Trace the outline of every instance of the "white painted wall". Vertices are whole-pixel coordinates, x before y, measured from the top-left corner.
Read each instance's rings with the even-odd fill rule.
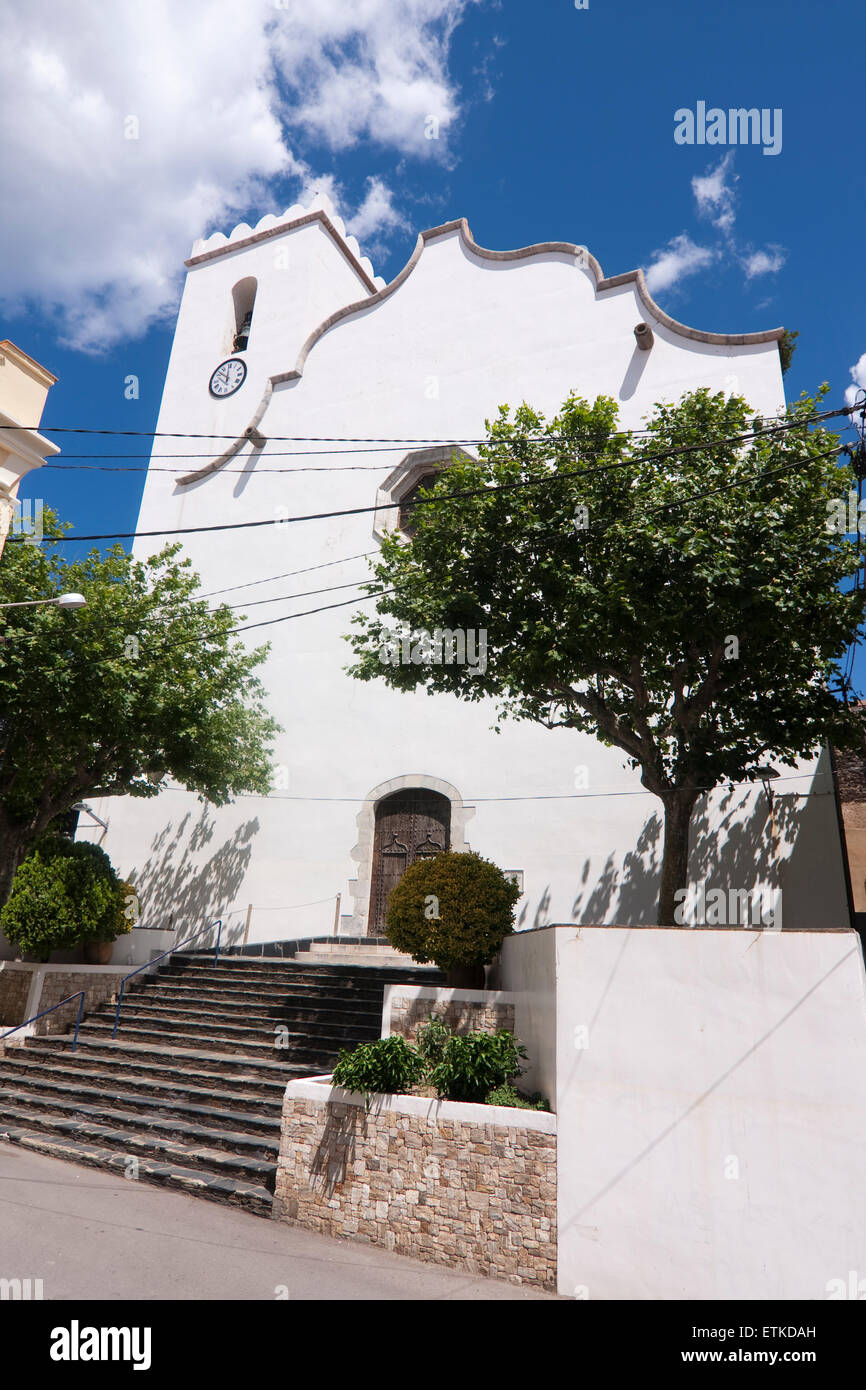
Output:
[[[171,789],[152,802],[102,801],[96,810],[110,824],[105,846],[120,871],[143,884],[148,925],[194,928],[207,913],[231,912],[230,942],[241,939],[250,902],[250,942],[332,932],[336,893],[341,893],[344,930],[365,931],[369,847],[362,810],[373,789],[394,778],[451,784],[468,845],[507,868],[524,870],[523,927],[555,921],[651,922],[655,915],[661,810],[617,754],[585,735],[514,724],[495,736],[493,702],[464,705],[454,697],[404,694],[349,679],[351,608],[340,608],[249,633],[245,641],[273,643],[261,673],[282,726],[274,760],[288,768],[289,785],[268,798],[244,797],[223,811],[204,810],[195,797]],[[419,439],[478,438],[501,402],[528,402],[551,413],[575,387],[591,399],[601,391],[619,399],[623,426],[639,426],[655,402],[700,385],[742,391],[761,414],[773,414],[784,402],[776,342],[718,344],[695,341],[652,317],[633,282],[597,290],[595,273],[565,250],[542,250],[517,260],[489,260],[456,227],[428,237],[412,270],[392,292],[367,305],[373,292],[318,220],[193,266],[186,283],[158,429],[240,434],[257,411],[271,379],[303,367],[302,376],[277,382],[259,427],[265,435]],[[383,447],[372,453],[288,459],[245,452],[230,468],[182,488],[166,472],[148,474],[138,528],[204,525],[369,506],[406,451]],[[337,561],[341,563],[227,595],[227,601],[258,600],[363,580],[369,571],[357,555],[377,548],[370,513],[325,521],[187,536],[184,543],[206,592]],[[786,925],[841,925],[846,917],[830,779],[808,762],[775,788],[795,811],[773,847],[773,873],[788,872],[802,889],[786,905]],[[724,806],[714,797],[705,831],[722,878],[749,889],[757,871],[740,844],[760,845],[767,817],[761,793],[747,790]],[[246,382],[234,397],[217,402],[207,393],[211,371],[229,352],[231,286],[249,274],[259,279]],[[345,591],[246,609],[249,622],[340,601]],[[365,301],[317,339],[303,361],[302,344],[336,307]],[[633,325],[651,318],[656,342],[649,354],[636,349]],[[201,453],[202,440],[157,441],[157,453]],[[576,767],[589,768],[589,799],[569,800]],[[326,471],[273,474],[263,468],[323,464]],[[367,464],[367,471],[337,471],[348,462]],[[135,553],[151,553],[156,542],[142,541]],[[809,803],[794,796],[811,790],[821,794]],[[271,450],[326,446],[273,444]]]
[[[547,995],[549,1027],[541,1031],[548,1048],[552,1026],[556,1037],[560,1293],[595,1299],[826,1299],[835,1279],[847,1283],[852,1269],[866,1276],[866,1189],[862,1180],[866,1145],[866,981],[859,939],[853,932],[579,928],[558,927],[512,939],[503,952],[503,987]],[[575,1029],[588,1029],[589,1046],[575,1047]],[[545,975],[533,967],[545,951]]]

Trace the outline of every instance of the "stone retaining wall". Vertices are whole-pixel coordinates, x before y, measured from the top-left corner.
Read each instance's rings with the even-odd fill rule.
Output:
[[[127,970],[107,970],[97,973],[93,967],[89,969],[68,969],[46,973],[43,982],[37,1012],[47,1009],[65,997],[81,990],[85,992],[84,1013],[92,1012],[102,1002],[114,999],[119,989],[120,982]],[[68,1004],[38,1020],[34,1026],[34,1032],[38,1035],[56,1034],[70,1031],[74,1026],[77,1017],[80,999],[74,999]]]
[[[91,1013],[100,1003],[115,998],[122,978],[130,971],[125,967],[61,965],[24,962],[1,962],[0,967],[0,1024],[12,1028],[37,1014],[49,1009],[61,1000],[82,990],[85,994],[83,1014]],[[80,999],[73,999],[70,1003],[39,1019],[9,1039],[7,1045],[20,1045],[27,1035],[38,1036],[68,1032],[75,1025]]]
[[[32,979],[32,971],[14,963],[4,961],[0,963],[0,1024],[12,1027],[24,1021],[26,1017],[26,1006]]]
[[[330,1087],[330,1080],[290,1082],[285,1094],[273,1216],[321,1233],[375,1243],[400,1253],[476,1273],[554,1288],[556,1281],[556,1118],[553,1114],[396,1096],[376,1096],[368,1114],[361,1096]]]
[[[455,1032],[463,1034],[474,1031],[495,1032],[503,1028],[514,1032],[515,1011],[512,993],[481,990],[475,991],[421,986],[417,987],[396,985],[386,989],[383,1005],[383,1024],[382,1035],[399,1034],[411,1042],[415,1041],[419,1027],[433,1018],[443,1021]]]

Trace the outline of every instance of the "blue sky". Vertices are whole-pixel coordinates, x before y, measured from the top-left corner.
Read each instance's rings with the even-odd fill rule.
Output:
[[[588,245],[609,275],[642,266],[661,307],[688,325],[741,333],[782,324],[801,334],[786,386],[790,397],[829,381],[834,405],[866,374],[866,319],[860,261],[865,177],[856,151],[863,122],[863,82],[858,69],[863,8],[848,0],[822,5],[729,0],[723,5],[594,0],[581,10],[570,0],[518,4],[515,0],[267,0],[154,3],[36,0],[26,8],[0,0],[5,45],[0,58],[4,215],[0,229],[0,331],[56,374],[42,429],[63,447],[57,466],[30,476],[21,493],[50,503],[82,533],[134,530],[144,473],[84,470],[101,455],[147,453],[147,441],[53,433],[51,426],[147,431],[155,428],[185,256],[193,239],[283,209],[314,187],[326,187],[379,274],[390,280],[409,258],[418,230],[464,215],[479,243],[498,250],[556,238]],[[676,144],[674,112],[701,102],[720,108],[749,107],[782,111],[781,147]],[[125,399],[124,381],[132,373],[140,379],[140,399]],[[132,112],[139,121],[139,139],[124,139],[124,123]],[[144,467],[147,458],[102,459],[121,468]],[[425,138],[429,116],[439,121],[439,139]]]

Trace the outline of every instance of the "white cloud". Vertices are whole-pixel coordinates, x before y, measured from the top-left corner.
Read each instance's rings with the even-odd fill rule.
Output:
[[[734,224],[735,218],[734,206],[735,198],[733,185],[738,178],[732,171],[734,152],[729,150],[716,167],[703,176],[694,176],[691,181],[692,192],[696,200],[699,215],[709,218],[716,227],[725,232],[730,231]]]
[[[855,384],[847,388],[845,392],[845,401],[848,406],[854,404],[859,390],[866,389],[866,352],[864,352],[855,365],[850,368],[850,374]]]
[[[654,253],[655,258],[650,265],[645,274],[647,286],[652,294],[668,289],[687,276],[705,268],[718,258],[719,253],[711,249],[698,246],[685,234],[680,234],[670,241],[667,248]]]
[[[459,112],[457,94],[447,68],[451,35],[471,0],[211,0],[206,7],[161,0],[78,1],[75,6],[58,6],[55,0],[0,0],[0,123],[0,178],[5,193],[0,231],[0,302],[10,312],[30,303],[56,316],[58,336],[81,349],[98,350],[141,331],[174,308],[181,265],[194,238],[229,227],[258,203],[268,206],[267,183],[277,177],[337,192],[332,173],[317,179],[296,145],[300,132],[339,152],[365,141],[421,158],[445,158],[447,135]],[[402,223],[382,180],[372,180],[352,222],[356,234],[385,234]],[[424,124],[431,115],[439,122],[439,140],[428,140]]]
[[[409,225],[407,219],[393,205],[393,194],[380,178],[372,178],[368,180],[366,193],[363,201],[355,213],[346,219],[347,230],[367,246],[375,249],[376,241],[371,239],[379,238],[383,232],[404,229]]]
[[[759,251],[751,253],[744,257],[743,264],[748,279],[769,273],[776,273],[784,266],[786,258],[784,253],[778,248],[772,248],[768,251]]]

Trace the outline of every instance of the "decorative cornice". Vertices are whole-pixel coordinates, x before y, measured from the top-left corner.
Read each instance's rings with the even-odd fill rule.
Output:
[[[12,362],[34,378],[41,384],[49,388],[57,382],[57,378],[39,363],[9,340],[0,340],[0,358],[7,358]]]
[[[332,313],[313,330],[302,345],[294,368],[286,372],[272,375],[251,426],[219,459],[177,480],[177,485],[186,485],[212,473],[237,452],[248,439],[249,429],[258,428],[275,386],[300,379],[309,353],[318,341],[341,321],[363,310],[368,310],[390,297],[408,278],[417,264],[428,242],[457,231],[466,249],[480,258],[499,262],[518,261],[539,255],[554,253],[566,254],[579,260],[580,267],[590,269],[595,280],[596,292],[601,293],[633,283],[641,301],[651,317],[671,332],[697,342],[723,346],[747,346],[779,341],[785,332],[782,327],[746,334],[724,334],[707,332],[687,326],[674,319],[659,307],[648,290],[643,271],[638,269],[605,278],[600,262],[584,247],[570,242],[545,242],[507,251],[493,251],[476,244],[466,218],[459,218],[420,233],[411,257],[393,280],[362,300],[356,301]],[[224,249],[235,249],[228,245],[196,259],[203,259]],[[283,224],[278,228],[260,235],[269,235],[285,228]],[[248,244],[253,237],[234,245]]]

